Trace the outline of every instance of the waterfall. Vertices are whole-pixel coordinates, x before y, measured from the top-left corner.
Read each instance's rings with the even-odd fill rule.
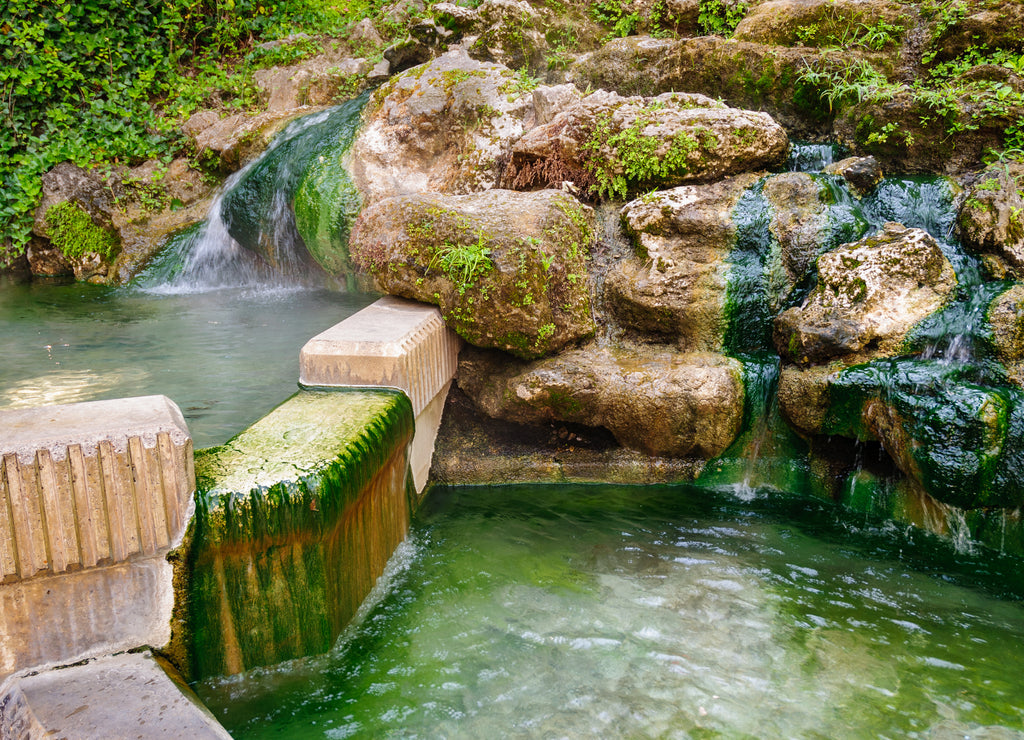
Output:
[[[323,259],[334,272],[346,272],[348,226],[362,204],[342,162],[358,131],[361,110],[369,96],[365,94],[342,105],[299,118],[289,123],[260,155],[226,180],[212,202],[207,218],[198,225],[174,234],[156,260],[134,281],[137,286],[150,292],[171,294],[200,292],[239,287],[310,287],[323,285],[329,277],[310,253],[321,256],[326,252],[344,252],[342,257],[330,253]],[[325,210],[327,219],[316,213],[303,224],[295,211],[306,213]],[[322,170],[333,171],[325,188]]]

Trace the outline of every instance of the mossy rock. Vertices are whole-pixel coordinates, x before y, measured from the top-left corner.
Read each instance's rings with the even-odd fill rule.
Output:
[[[972,369],[931,360],[904,359],[878,361],[844,370],[828,380],[829,410],[821,431],[826,434],[836,434],[862,440],[878,439],[906,475],[918,481],[926,492],[939,501],[963,508],[994,507],[1016,508],[1024,504],[1024,390],[980,381]]]
[[[707,181],[782,164],[790,146],[784,130],[768,114],[731,108],[704,95],[667,93],[654,97],[625,97],[601,89],[559,113],[548,123],[531,129],[514,145],[504,180],[515,188],[560,187],[566,180],[593,196],[623,200],[639,192],[676,186],[689,182]]]
[[[447,324],[472,345],[501,349],[522,358],[538,358],[594,333],[588,273],[589,252],[594,240],[594,211],[563,192],[549,190],[532,193],[492,190],[475,195],[447,196],[428,193],[390,198],[368,207],[355,222],[350,246],[355,263],[372,273],[379,291],[439,305]]]
[[[659,39],[643,36],[610,40],[602,49],[581,59],[571,70],[576,85],[616,91],[624,95],[654,95],[671,91],[699,93],[723,100],[730,106],[767,112],[794,137],[811,138],[829,133],[834,116],[816,88],[801,81],[801,75],[807,68],[808,50],[725,39],[713,36],[677,39]],[[864,55],[856,50],[814,52],[827,63],[842,64]]]

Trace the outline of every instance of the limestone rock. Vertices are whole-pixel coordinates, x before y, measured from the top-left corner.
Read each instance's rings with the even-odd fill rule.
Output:
[[[57,248],[51,245],[48,240],[44,240],[37,238],[31,238],[26,248],[26,256],[31,274],[40,277],[57,277],[70,276],[74,274],[73,266],[67,257]]]
[[[389,69],[395,74],[429,62],[433,55],[431,48],[419,40],[408,38],[392,45],[383,51],[384,60],[389,63]]]
[[[111,264],[120,249],[120,239],[115,230],[115,218],[120,215],[117,200],[124,195],[124,190],[117,177],[105,176],[64,161],[42,176],[42,199],[34,214],[33,232],[36,236],[52,240],[52,244],[35,243],[29,250],[28,257],[33,274],[44,276],[64,275],[72,271],[78,281],[107,282]],[[55,217],[63,223],[63,227],[55,226]]]
[[[183,133],[193,138],[200,133],[211,127],[220,121],[220,115],[215,110],[200,110],[193,114],[181,127]]]
[[[238,114],[221,119],[215,124],[196,134],[194,140],[201,160],[205,159],[223,172],[233,172],[263,151],[276,134],[295,118],[314,111],[311,107],[299,107],[284,110],[270,111],[253,116]]]
[[[780,410],[784,416],[795,429],[804,434],[821,434],[829,411],[828,382],[842,368],[822,365],[803,368],[791,365],[784,365],[780,371],[777,395]]]
[[[473,31],[481,22],[480,14],[475,9],[458,5],[450,2],[441,2],[433,5],[431,11],[438,23],[448,29],[459,34],[463,34]]]
[[[589,346],[524,365],[512,365],[479,353],[465,353],[461,362],[457,381],[483,412],[492,417],[525,424],[539,424],[554,421],[572,422],[609,429],[621,445],[655,455],[675,457],[695,456],[709,458],[722,453],[735,438],[742,422],[744,395],[741,364],[736,360],[712,353],[681,354],[674,351],[622,347],[614,349]]]
[[[624,95],[654,95],[668,91],[686,91],[723,99],[733,106],[767,112],[795,138],[807,138],[828,134],[831,127],[831,117],[815,91],[799,82],[800,74],[807,69],[807,49],[776,46],[705,36],[695,38],[661,39],[644,36],[630,36],[609,41],[597,51],[579,58],[569,71],[566,80],[582,88],[613,90]],[[859,55],[854,49],[823,50],[814,55],[827,64],[842,64]]]
[[[553,86],[540,86],[533,91],[533,103],[535,111],[535,120],[537,125],[543,125],[549,123],[559,113],[574,106],[582,99],[583,95],[573,84],[562,84]]]
[[[372,272],[379,291],[439,305],[448,325],[473,345],[501,349],[523,358],[537,358],[594,333],[587,273],[587,256],[594,237],[594,212],[558,190],[524,194],[500,189],[477,194],[449,196],[427,193],[402,196],[380,201],[364,210],[354,225],[349,245],[354,262]]]
[[[783,46],[841,46],[853,36],[861,26],[877,26],[880,22],[906,27],[906,7],[897,2],[882,0],[769,0],[752,9],[737,26],[734,35],[737,40]]]
[[[348,58],[336,62],[320,58],[312,62],[281,68],[259,69],[255,74],[255,81],[266,103],[268,113],[279,114],[307,106],[331,105],[358,94],[365,87],[369,72],[373,69],[373,65],[363,58]]]
[[[366,123],[353,148],[353,176],[368,202],[397,195],[425,191],[465,193],[487,189],[496,185],[500,160],[514,141],[521,136],[533,114],[532,94],[517,87],[514,73],[503,66],[472,60],[462,52],[452,51],[427,64],[394,77],[375,94],[364,113]]]
[[[987,316],[992,335],[992,342],[998,357],[1006,368],[1009,378],[1019,386],[1024,386],[1024,284],[1017,283],[997,296],[989,305]]]
[[[884,179],[881,165],[875,157],[869,156],[867,157],[849,157],[825,166],[825,172],[843,177],[857,195],[863,196],[872,190]]]
[[[828,386],[831,408],[822,431],[860,439],[878,439],[905,475],[916,481],[938,501],[964,508],[995,506],[1015,508],[1024,503],[1024,465],[1024,392],[1018,389],[979,384],[972,370],[932,360],[906,358],[879,363],[869,363],[844,370],[829,379]]]
[[[987,2],[971,1],[957,4],[964,11],[963,15],[939,30],[929,45],[929,53],[934,53],[937,61],[948,61],[961,55],[971,47],[994,49],[1006,49],[1019,52],[1024,50],[1024,42],[1020,30],[1024,25],[1024,6],[1017,0],[994,0]]]
[[[844,110],[834,121],[833,128],[836,140],[854,152],[871,154],[889,171],[954,174],[975,168],[989,150],[1003,149],[1006,128],[1024,114],[1024,107],[1014,102],[1013,97],[1005,104],[1005,110],[996,117],[987,107],[990,103],[971,95],[965,95],[959,99],[957,107],[946,116],[935,116],[931,103],[906,86],[895,89],[891,98],[880,102],[865,100]],[[871,141],[871,135],[887,131],[883,141]],[[957,130],[957,136],[949,136],[950,130]]]
[[[725,326],[724,307],[728,266],[725,261],[734,245],[737,231],[731,213],[743,193],[757,178],[753,175],[741,175],[706,186],[683,186],[645,196],[629,203],[622,210],[623,224],[636,243],[638,258],[620,263],[609,273],[605,284],[606,298],[614,315],[625,325],[641,331],[675,339],[685,351],[721,351]]]
[[[830,245],[829,214],[822,193],[821,185],[806,173],[784,173],[766,178],[763,192],[771,207],[772,216],[769,229],[777,244],[777,254],[771,256],[768,279],[771,294],[768,301],[776,311],[786,304],[793,290],[806,280],[819,252]]]
[[[958,219],[962,241],[966,248],[999,263],[1000,270],[1019,278],[1024,276],[1024,165],[1014,164],[1006,168],[992,168],[986,171],[968,192],[959,212]]]
[[[364,18],[353,26],[348,35],[349,42],[355,47],[367,47],[376,49],[384,45],[384,41],[377,30],[370,18]]]
[[[563,181],[572,181],[579,187],[610,197],[625,198],[628,193],[649,189],[671,187],[688,182],[713,180],[782,163],[789,147],[785,131],[766,114],[730,108],[704,95],[667,93],[652,98],[623,96],[599,89],[543,126],[532,128],[514,146],[505,179],[515,187],[560,186]]]
[[[843,245],[818,258],[818,284],[801,306],[785,310],[775,321],[774,341],[779,352],[788,360],[802,365],[823,363],[835,358],[849,364],[896,353],[914,324],[943,307],[952,298],[958,284],[952,267],[935,242],[926,232],[890,223],[880,233],[855,243]]]
[[[483,30],[470,48],[470,55],[477,59],[499,63],[514,69],[535,69],[539,67],[546,44],[542,16],[525,0],[485,0],[477,9],[479,27]]]

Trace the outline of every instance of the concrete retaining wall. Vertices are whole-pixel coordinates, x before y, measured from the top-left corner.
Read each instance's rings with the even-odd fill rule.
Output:
[[[146,644],[163,645],[168,639],[172,603],[171,569],[164,556],[181,539],[191,513],[194,479],[191,439],[178,407],[163,395],[46,407],[0,411],[0,680],[16,670],[44,665],[66,663],[107,652]]]
[[[410,397],[416,419],[416,429],[410,460],[416,490],[421,493],[426,485],[434,444],[450,382],[455,375],[461,341],[445,324],[437,307],[386,295],[375,303],[309,340],[300,352],[300,383],[309,386],[387,387],[400,389]]]

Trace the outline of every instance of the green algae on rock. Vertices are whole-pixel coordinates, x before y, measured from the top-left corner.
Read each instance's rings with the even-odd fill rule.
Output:
[[[878,361],[844,370],[829,380],[830,409],[823,426],[824,433],[881,441],[905,475],[918,481],[929,495],[941,502],[963,508],[993,507],[1018,508],[1024,503],[1024,393],[1020,389],[992,384],[977,376],[977,370],[931,360],[905,359]]]
[[[528,131],[515,143],[504,179],[516,188],[559,187],[566,180],[593,195],[617,200],[653,188],[673,187],[687,182],[706,181],[778,165],[784,162],[789,144],[784,131],[768,114],[732,108],[701,94],[667,93],[654,97],[626,97],[600,89],[558,114],[549,122]]]
[[[314,114],[292,122],[273,142],[262,157],[244,170],[223,197],[221,215],[232,238],[277,269],[294,269],[309,261],[309,253],[330,273],[346,266],[345,238],[348,225],[360,203],[352,191],[347,173],[327,173],[337,167],[344,168],[344,155],[352,143],[361,121],[360,114],[368,96],[364,95],[336,108]],[[312,244],[302,244],[307,237]]]
[[[196,452],[197,502],[194,535],[188,559],[192,575],[188,591],[193,677],[230,673],[328,650],[358,607],[407,531],[410,515],[407,448],[413,433],[412,405],[404,394],[385,390],[363,391],[302,391],[223,446]]]
[[[438,305],[448,325],[472,345],[501,349],[524,359],[544,356],[594,332],[588,274],[589,252],[594,239],[594,211],[561,191],[550,190],[528,193],[493,189],[482,193],[458,196],[427,193],[396,197],[373,204],[360,215],[353,229],[351,247],[355,263],[371,271],[381,291]]]

